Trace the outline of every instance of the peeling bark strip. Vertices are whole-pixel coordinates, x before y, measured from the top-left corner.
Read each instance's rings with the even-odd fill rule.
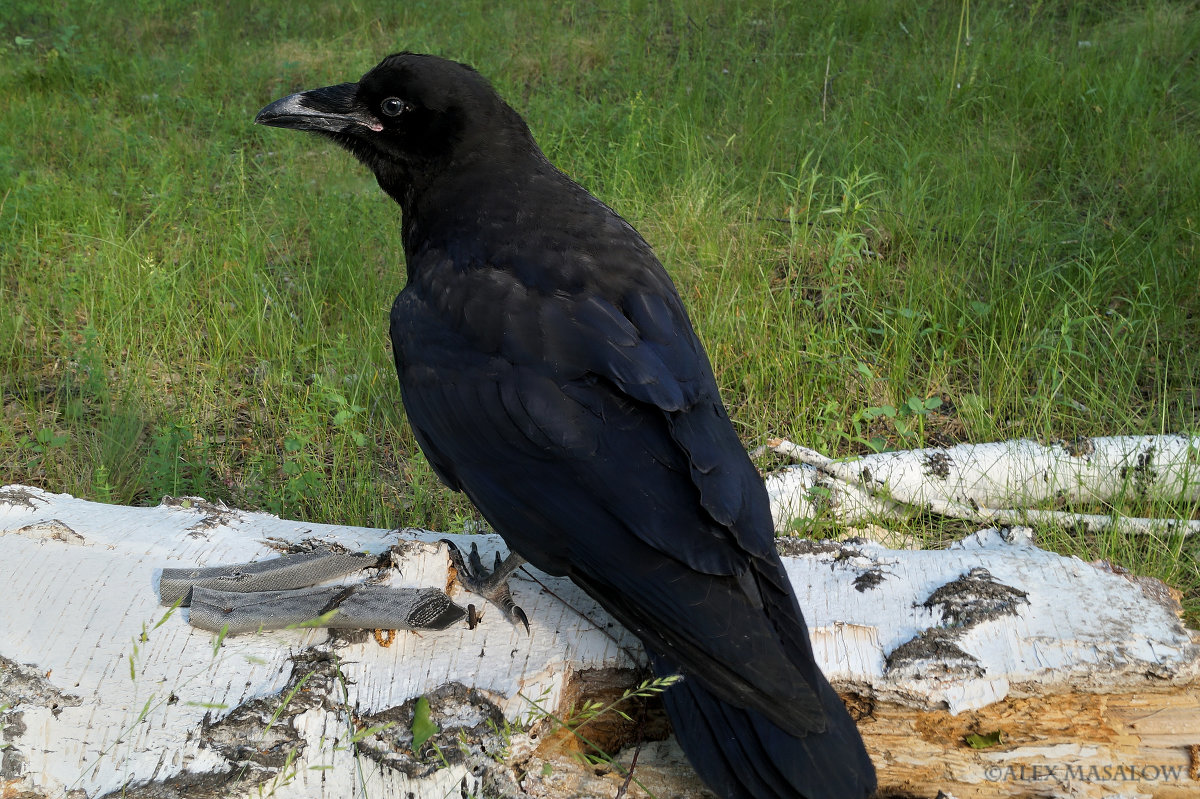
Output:
[[[308,624],[322,617],[314,626],[340,629],[441,630],[466,617],[466,611],[454,603],[441,591],[435,588],[401,589],[362,585],[246,593],[225,592],[201,587],[191,589],[192,602],[188,622],[199,629],[233,635],[261,631],[275,631]],[[334,609],[336,614],[325,618]]]
[[[473,630],[463,618],[444,630],[398,634],[390,647],[379,647],[369,631],[293,630],[220,638],[189,626],[190,609],[159,607],[160,566],[192,568],[275,559],[280,551],[326,549],[392,556],[400,567],[371,577],[371,586],[446,590],[449,561],[436,533],[300,524],[261,514],[205,510],[200,501],[145,509],[103,505],[20,487],[0,488],[0,577],[6,589],[0,623],[0,795],[40,797],[221,797],[260,793],[285,798],[482,796],[529,797],[615,796],[626,778],[620,770],[578,766],[569,752],[572,739],[529,701],[560,717],[590,698],[615,696],[642,678],[637,643],[570,583],[527,569],[513,587],[532,624],[528,635],[488,611]],[[1191,746],[1200,745],[1200,643],[1180,625],[1175,601],[1160,583],[1037,549],[1027,529],[985,530],[941,551],[893,551],[871,542],[781,541],[786,567],[809,619],[816,658],[847,700],[879,769],[882,795],[984,797],[1196,796],[1200,783],[1188,776]],[[625,749],[619,758],[659,796],[706,796],[669,740]],[[635,732],[657,737],[648,724],[584,727],[613,749]],[[424,696],[437,732],[414,753],[413,722],[417,699]],[[454,537],[462,548],[476,541],[487,558],[503,544],[493,535]],[[333,581],[340,595],[363,581],[357,573]],[[44,535],[60,525],[75,536]],[[514,723],[541,720],[527,733]],[[458,604],[483,601],[459,593]]]
[[[832,460],[815,451],[779,439],[768,448],[804,464],[773,475],[766,479],[777,529],[784,530],[797,520],[825,515],[844,523],[857,523],[880,518],[905,518],[924,511],[985,524],[1049,524],[1097,531],[1115,529],[1130,533],[1165,532],[1200,533],[1200,519],[1138,519],[1034,509],[1038,505],[1106,503],[1130,496],[1200,504],[1200,437],[1160,436],[1090,438],[1048,445],[1026,440],[872,454],[846,460]]]
[[[163,569],[160,577],[159,588],[161,604],[169,606],[179,602],[184,608],[190,605],[192,588],[201,587],[223,592],[251,592],[278,591],[306,587],[369,567],[385,565],[378,556],[336,552],[327,548],[318,548],[311,551],[286,555],[253,563],[205,568],[175,569]]]

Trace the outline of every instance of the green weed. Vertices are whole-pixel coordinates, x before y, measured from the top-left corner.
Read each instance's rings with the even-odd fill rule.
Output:
[[[548,690],[536,700],[520,694],[530,705],[524,719],[527,727],[541,721],[549,721],[551,733],[560,730],[565,730],[582,744],[583,750],[574,754],[582,763],[593,766],[600,765],[611,769],[637,784],[650,797],[655,796],[631,771],[616,761],[613,754],[606,751],[581,732],[584,727],[612,712],[628,722],[634,719],[620,706],[636,699],[648,699],[658,695],[682,679],[681,674],[644,680],[637,686],[627,689],[615,700],[605,703],[594,700],[586,700],[579,706],[572,705],[560,716],[547,709],[544,705]],[[548,773],[544,768],[543,775]]]

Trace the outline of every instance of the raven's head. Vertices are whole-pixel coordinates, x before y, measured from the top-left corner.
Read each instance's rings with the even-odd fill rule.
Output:
[[[258,113],[255,123],[315,132],[345,147],[374,171],[382,187],[404,205],[403,196],[422,187],[465,155],[504,159],[505,153],[537,151],[526,124],[499,96],[485,78],[467,65],[429,55],[401,53],[389,56],[355,83],[344,83],[297,93],[273,102]]]

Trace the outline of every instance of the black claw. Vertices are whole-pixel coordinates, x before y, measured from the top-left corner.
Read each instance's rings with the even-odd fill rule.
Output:
[[[453,542],[443,538],[441,542],[447,545],[449,556],[458,576],[457,581],[465,588],[488,599],[491,603],[497,606],[509,621],[515,625],[519,621],[529,634],[530,628],[528,618],[523,609],[515,604],[508,583],[508,578],[524,561],[515,555],[510,555],[508,559],[502,559],[498,551],[495,556],[495,565],[490,572],[484,567],[476,544],[472,542],[470,551],[465,561],[460,550]]]

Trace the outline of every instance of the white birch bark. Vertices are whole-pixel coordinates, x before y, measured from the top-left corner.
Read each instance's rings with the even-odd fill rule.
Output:
[[[1049,524],[1098,531],[1111,529],[1133,533],[1168,532],[1200,533],[1200,521],[1189,519],[1144,519],[1038,509],[1039,505],[1096,504],[1128,499],[1200,503],[1200,437],[1168,435],[1094,438],[1048,445],[1025,440],[871,454],[838,461],[787,441],[775,441],[770,448],[803,464],[766,478],[777,529],[786,529],[796,521],[825,514],[846,525],[884,518],[904,518],[922,511],[988,524]]]
[[[438,532],[380,530],[292,522],[195,501],[142,508],[110,506],[13,486],[0,489],[0,722],[0,794],[31,797],[166,796],[392,797],[497,796],[615,796],[621,777],[572,766],[568,757],[523,734],[486,737],[488,728],[529,715],[531,698],[552,712],[564,713],[562,698],[599,673],[630,682],[641,655],[634,640],[569,583],[531,570],[514,581],[514,595],[531,620],[531,634],[511,626],[488,606],[479,626],[401,634],[385,649],[371,635],[297,629],[221,638],[188,626],[183,608],[165,617],[155,587],[162,567],[213,566],[272,557],[297,542],[396,554],[401,572],[355,574],[341,580],[445,590],[449,575]],[[819,663],[853,707],[865,708],[860,725],[885,787],[952,792],[961,798],[1006,795],[984,769],[998,762],[1091,765],[1126,758],[1188,766],[1186,743],[1200,741],[1200,648],[1179,622],[1176,605],[1161,585],[1039,550],[1024,530],[981,532],[944,551],[892,551],[871,542],[788,542],[785,563],[809,622]],[[660,795],[704,796],[674,750],[656,743],[641,754],[636,773]],[[1142,707],[1104,733],[1085,734],[1080,709],[1078,739],[1070,723],[1023,734],[1024,726],[1049,718],[1063,696],[1109,708]],[[414,698],[428,696],[448,766],[427,745],[420,756],[409,752]],[[1079,797],[1159,795],[1157,783],[1084,781],[1052,794]],[[959,727],[989,717],[1017,742],[977,751],[963,745]],[[487,561],[502,543],[495,535],[453,536],[463,547],[478,541]],[[455,589],[454,601],[484,603]]]

